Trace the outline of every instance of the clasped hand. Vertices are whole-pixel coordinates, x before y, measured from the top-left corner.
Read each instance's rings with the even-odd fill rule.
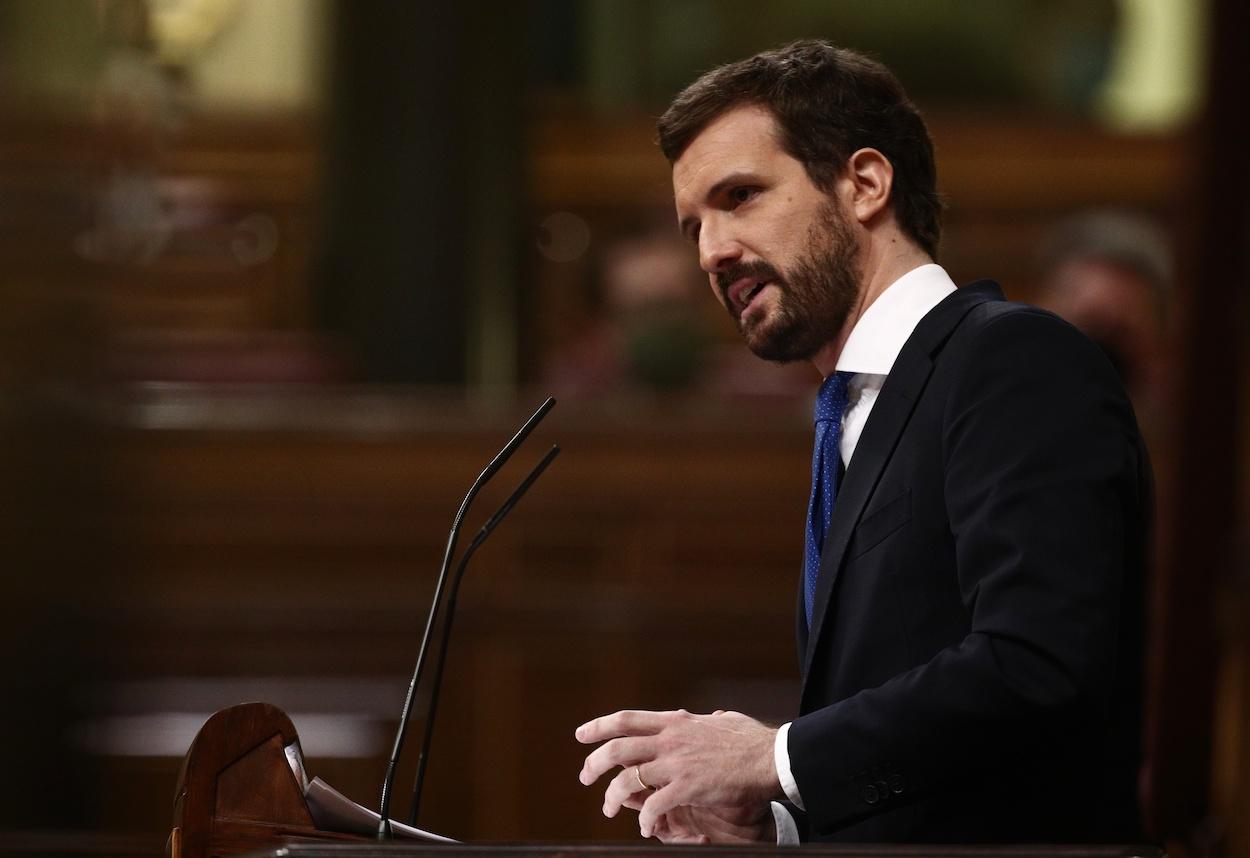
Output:
[[[643,837],[656,837],[667,843],[776,841],[769,801],[783,797],[774,762],[775,730],[741,713],[720,711],[709,715],[696,715],[683,710],[664,712],[626,710],[597,718],[577,728],[575,736],[582,744],[604,743],[587,757],[578,779],[587,786],[612,769],[621,768],[605,790],[603,813],[611,819],[624,807],[639,811],[639,827]]]

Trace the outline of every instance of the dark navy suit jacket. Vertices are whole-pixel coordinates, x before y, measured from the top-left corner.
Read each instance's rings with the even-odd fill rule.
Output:
[[[1041,310],[1004,301],[996,285],[982,281],[955,291],[923,318],[897,358],[868,419],[840,487],[826,542],[810,632],[799,609],[802,706],[787,735],[791,766],[807,811],[795,815],[807,840],[914,842],[1130,841],[1140,839],[1136,794],[1140,741],[1143,592],[1152,501],[1150,467],[1130,404],[1114,371],[1099,349],[1065,322]]]

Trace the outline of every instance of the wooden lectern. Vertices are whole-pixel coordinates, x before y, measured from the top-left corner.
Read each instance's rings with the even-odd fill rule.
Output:
[[[300,754],[297,733],[288,716],[274,705],[251,702],[219,711],[203,725],[185,756],[175,793],[173,826],[166,849],[171,858],[217,858],[275,846],[290,840],[361,841],[368,839],[355,835],[322,831],[316,828],[287,754],[288,745]]]
[[[1144,846],[1024,845],[1020,846],[852,845],[816,844],[793,846],[676,847],[647,843],[623,845],[449,845],[407,840],[382,843],[368,837],[324,831],[317,829],[288,756],[288,746],[299,755],[298,736],[289,718],[279,708],[261,702],[230,707],[213,715],[201,729],[185,757],[175,797],[174,822],[167,849],[171,858],[212,858],[247,853],[268,858],[656,858],[694,851],[705,858],[787,858],[798,848],[813,858],[1047,858],[1163,858],[1158,848]]]

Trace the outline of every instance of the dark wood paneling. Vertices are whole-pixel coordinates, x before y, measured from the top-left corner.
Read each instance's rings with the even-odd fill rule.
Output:
[[[462,839],[633,838],[633,821],[600,817],[601,788],[583,788],[575,778],[585,751],[571,734],[587,718],[623,707],[692,708],[715,694],[731,705],[757,705],[769,714],[790,712],[794,700],[793,594],[809,467],[809,426],[804,413],[764,415],[714,408],[708,413],[652,410],[627,417],[557,409],[532,442],[484,493],[468,524],[474,529],[548,443],[558,440],[565,452],[477,557],[462,593],[421,822]],[[306,399],[312,432],[282,426],[236,431],[212,425],[221,404],[210,395],[198,400],[203,423],[188,429],[133,429],[163,403],[152,398],[108,432],[113,491],[99,502],[119,552],[112,599],[100,614],[120,678],[209,677],[381,677],[395,684],[397,712],[451,515],[465,488],[514,425],[507,414],[476,421],[462,409],[427,407],[366,434],[350,430],[359,399]],[[140,775],[135,760],[109,760],[109,817],[138,829],[167,824],[170,779]],[[375,804],[384,759],[317,760],[309,768],[364,804]],[[407,788],[399,789],[395,808],[407,807]],[[412,761],[408,759],[399,783],[410,783]]]

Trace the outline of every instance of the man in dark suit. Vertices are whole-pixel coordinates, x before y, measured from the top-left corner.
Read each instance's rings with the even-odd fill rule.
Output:
[[[1139,740],[1142,585],[1150,501],[1150,469],[1131,408],[1112,367],[1095,346],[1053,315],[1009,302],[986,280],[958,290],[934,260],[939,233],[933,152],[923,121],[888,70],[865,57],[818,42],[800,42],[710,72],[678,96],[660,123],[660,143],[671,162],[679,226],[697,249],[713,289],[756,354],[777,361],[811,360],[824,378],[816,405],[817,434],[798,625],[803,684],[799,717],[777,730],[739,713],[617,712],[578,727],[579,741],[603,744],[587,757],[580,777],[585,784],[620,766],[605,794],[604,813],[637,808],[641,833],[671,842],[806,840],[969,842],[1133,840],[1139,836],[1135,792]]]

